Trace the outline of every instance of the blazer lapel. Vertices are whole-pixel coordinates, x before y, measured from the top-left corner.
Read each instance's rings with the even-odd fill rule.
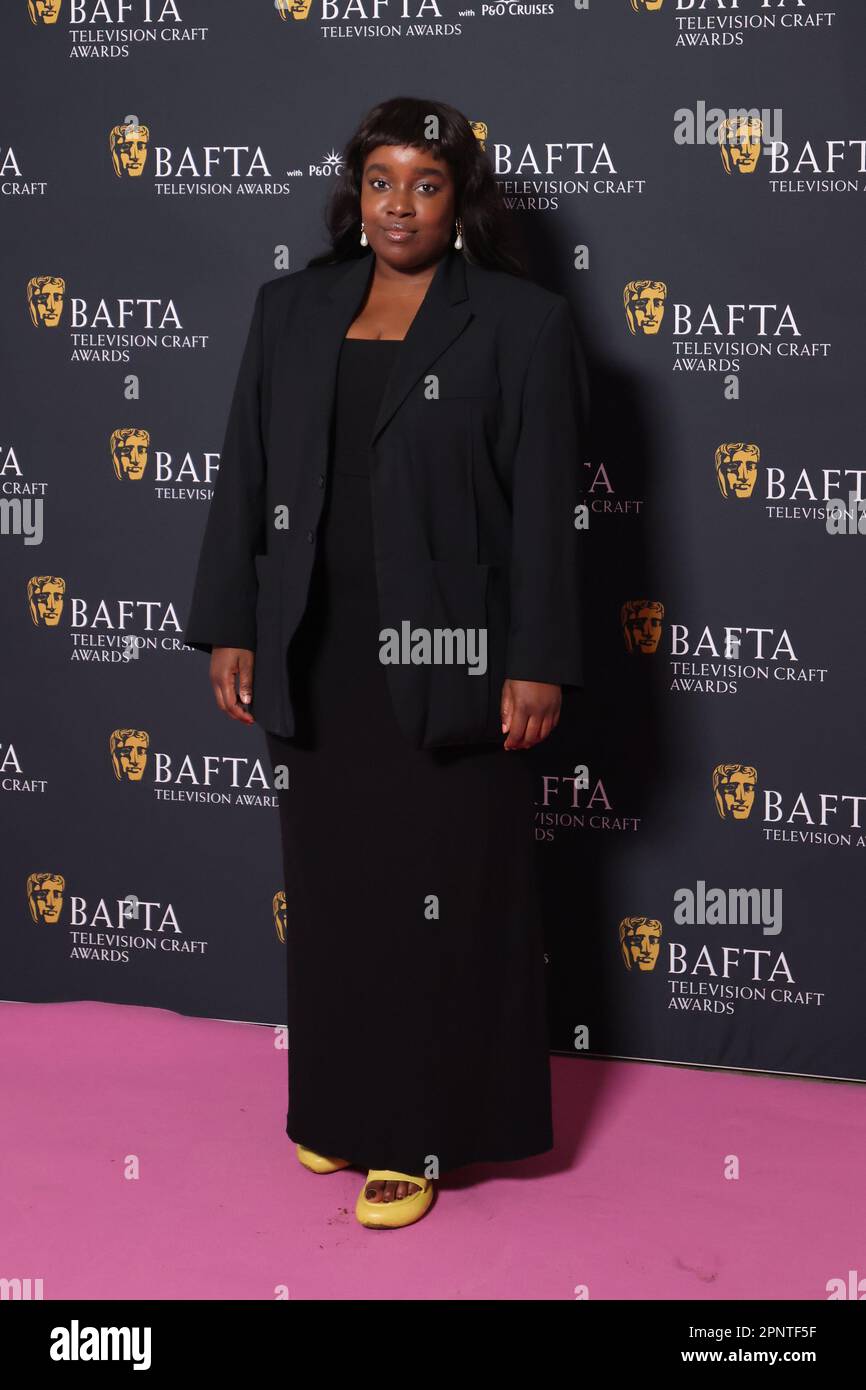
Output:
[[[389,375],[371,435],[371,445],[375,442],[413,386],[432,368],[436,360],[460,334],[472,317],[462,254],[450,248],[439,263],[424,298],[396,355],[393,370]]]
[[[321,468],[327,457],[340,351],[345,335],[359,311],[372,277],[374,259],[372,252],[349,262],[301,318],[285,322],[277,347],[274,406],[278,409],[286,394],[279,389],[280,372],[293,370],[294,378],[303,382],[302,418],[293,420],[288,434],[301,435],[304,448]],[[472,315],[462,254],[450,248],[437,266],[420,307],[396,355],[369,440],[372,446],[416,382],[433,368],[433,364],[463,330]]]

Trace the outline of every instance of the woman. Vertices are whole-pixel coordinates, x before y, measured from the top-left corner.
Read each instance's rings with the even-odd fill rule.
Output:
[[[286,1128],[302,1163],[319,1174],[351,1165],[369,1169],[355,1213],[367,1227],[407,1226],[428,1211],[439,1174],[469,1162],[518,1160],[552,1147],[542,936],[534,872],[532,771],[520,753],[546,739],[559,720],[563,686],[580,684],[574,513],[579,494],[578,349],[566,300],[528,281],[506,246],[506,219],[493,174],[465,116],[441,103],[399,97],[373,108],[352,138],[329,214],[332,248],[300,271],[261,286],[238,378],[184,640],[211,654],[211,680],[218,707],[235,720],[263,725],[279,795],[285,880],[288,969],[289,1105]]]

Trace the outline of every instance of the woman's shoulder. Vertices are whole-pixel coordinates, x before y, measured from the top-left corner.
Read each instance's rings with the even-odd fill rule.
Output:
[[[261,298],[261,309],[264,335],[267,341],[278,331],[289,313],[294,313],[303,307],[311,293],[317,293],[333,272],[333,266],[319,267],[305,267],[293,272],[288,272],[269,278],[260,285],[257,293]]]
[[[554,310],[571,313],[569,302],[564,294],[547,288],[532,279],[511,274],[505,271],[478,266],[467,262],[466,266],[468,287],[474,302],[488,310],[505,324],[512,323],[522,334],[540,328]]]
[[[294,296],[305,291],[309,286],[322,284],[329,271],[334,269],[330,266],[323,267],[305,267],[293,272],[286,272],[270,278],[260,286],[265,302],[278,300],[286,302]]]

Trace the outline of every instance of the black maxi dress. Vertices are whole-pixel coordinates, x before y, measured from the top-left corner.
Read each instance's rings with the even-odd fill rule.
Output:
[[[267,732],[268,756],[289,769],[289,787],[278,792],[286,895],[289,1102],[286,1131],[294,1142],[363,1167],[423,1174],[434,1157],[440,1172],[472,1162],[515,1160],[549,1150],[553,1144],[543,948],[532,824],[533,778],[524,752],[492,744],[429,750],[413,749],[395,722],[379,652],[379,627],[370,500],[370,434],[400,341],[345,339],[340,350],[327,486],[308,605],[287,657],[298,724],[291,740]]]

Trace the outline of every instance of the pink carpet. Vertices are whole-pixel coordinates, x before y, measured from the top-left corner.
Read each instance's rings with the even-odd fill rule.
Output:
[[[353,1169],[318,1177],[301,1168],[284,1133],[286,1057],[266,1027],[189,1019],[156,1009],[76,1003],[60,1005],[0,1005],[0,1039],[4,1076],[0,1277],[43,1279],[44,1298],[272,1299],[280,1285],[295,1299],[573,1299],[576,1286],[586,1285],[591,1299],[825,1299],[827,1280],[865,1269],[862,1224],[866,1115],[860,1086],[648,1064],[552,1058],[557,1150],[539,1159],[459,1170],[444,1177],[433,1212],[410,1230],[367,1232],[354,1219],[353,1206],[363,1175]],[[723,1176],[728,1154],[739,1158],[739,1180]],[[130,1154],[138,1160],[139,1177],[123,1176]]]

